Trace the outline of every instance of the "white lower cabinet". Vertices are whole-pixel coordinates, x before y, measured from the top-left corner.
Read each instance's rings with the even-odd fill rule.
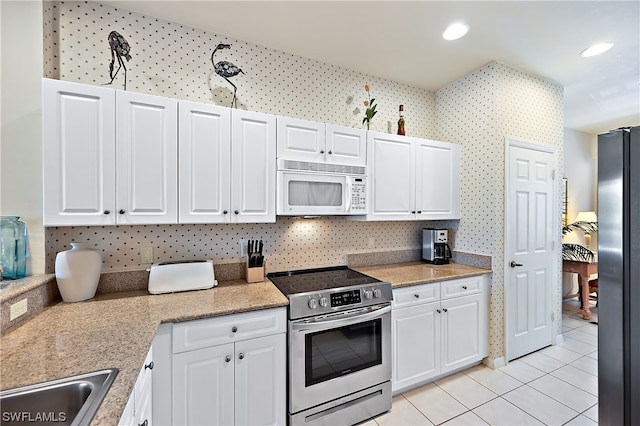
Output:
[[[286,425],[286,309],[274,309],[175,324],[173,328],[172,389],[172,423],[178,425]]]
[[[153,371],[154,367],[153,358],[153,345],[149,351],[139,374],[131,394],[119,421],[119,425],[124,426],[138,425],[143,426],[149,426],[153,424],[152,403]]]
[[[488,296],[486,288],[487,276],[474,277],[402,288],[394,290],[394,298],[392,314],[392,348],[393,354],[392,377],[392,391],[397,393],[476,363],[488,355]]]

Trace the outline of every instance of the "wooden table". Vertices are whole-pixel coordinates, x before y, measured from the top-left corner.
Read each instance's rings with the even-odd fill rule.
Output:
[[[582,312],[583,319],[588,320],[590,319],[591,312],[589,308],[589,277],[593,274],[598,273],[598,266],[597,262],[592,263],[586,262],[563,260],[563,272],[569,272],[578,274],[579,289],[577,294],[567,296],[565,298],[575,297],[577,295],[582,299],[582,309],[567,305],[563,305],[563,309],[572,310],[577,310]]]

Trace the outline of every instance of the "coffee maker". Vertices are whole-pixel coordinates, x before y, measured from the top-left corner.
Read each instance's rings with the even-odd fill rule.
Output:
[[[448,231],[444,229],[423,228],[422,259],[427,262],[438,265],[443,264],[448,264],[451,257],[451,252],[448,243]]]

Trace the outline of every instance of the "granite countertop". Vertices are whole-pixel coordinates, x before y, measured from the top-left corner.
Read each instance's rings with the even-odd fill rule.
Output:
[[[289,302],[270,281],[248,284],[242,280],[222,282],[214,289],[151,296],[146,290],[105,294],[84,302],[56,304],[2,336],[0,348],[0,388],[6,389],[114,367],[120,370],[91,425],[112,425],[117,423],[129,397],[158,327],[160,323],[177,322],[285,306]]]
[[[39,314],[2,336],[0,348],[0,389],[6,389],[115,367],[120,370],[91,425],[111,425],[117,423],[129,397],[150,346],[160,323],[178,322],[278,307],[287,306],[288,301],[270,281],[248,284],[243,280],[221,281],[214,289],[151,296],[146,290],[100,294],[93,299],[84,302],[72,303],[61,302],[46,309]],[[390,265],[356,267],[352,268],[378,279],[391,282],[394,288],[487,274],[493,271],[457,264],[433,265],[417,261]]]
[[[352,268],[360,272],[380,280],[390,282],[393,288],[397,288],[421,284],[444,281],[448,280],[487,274],[491,274],[492,270],[478,268],[464,265],[451,263],[443,265],[434,265],[419,261],[405,263],[376,266],[366,266]]]

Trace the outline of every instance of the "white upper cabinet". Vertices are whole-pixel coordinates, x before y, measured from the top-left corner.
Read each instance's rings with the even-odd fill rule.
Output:
[[[272,115],[234,109],[231,114],[232,120],[231,155],[231,222],[240,223],[267,223],[276,221],[276,117]]]
[[[416,210],[419,219],[460,219],[460,145],[437,141],[416,139],[416,174]]]
[[[419,220],[460,219],[460,145],[442,142],[368,131],[368,146],[367,161],[369,176],[369,213],[364,220]]]
[[[43,79],[43,220],[44,226],[97,225],[112,225],[116,223],[115,180],[115,90],[96,86],[89,86],[57,80]]]
[[[326,124],[326,162],[346,165],[365,166],[367,158],[366,155],[366,131],[362,129],[357,129],[330,124]]]
[[[176,223],[177,219],[177,101],[160,97],[56,80],[43,79],[43,156],[44,226]]]
[[[277,117],[277,157],[281,159],[320,163],[330,163],[346,165],[366,166],[366,134],[364,130],[286,117]]]
[[[230,199],[231,187],[230,183],[231,157],[230,141],[231,137],[231,110],[225,107],[186,101],[179,101],[179,223],[223,223],[229,221]]]
[[[276,116],[181,100],[179,106],[180,128],[179,155],[180,161],[180,194],[179,199],[180,223],[256,223],[275,222],[276,136]]]
[[[414,143],[412,138],[376,132],[368,132],[368,142],[369,148],[368,152],[369,186],[369,209],[368,220],[409,220],[415,217],[415,172]]]
[[[117,90],[116,95],[116,119],[117,161],[116,168],[118,212],[117,224],[160,224],[177,222],[177,197],[178,193],[177,170],[177,100],[150,95]]]

